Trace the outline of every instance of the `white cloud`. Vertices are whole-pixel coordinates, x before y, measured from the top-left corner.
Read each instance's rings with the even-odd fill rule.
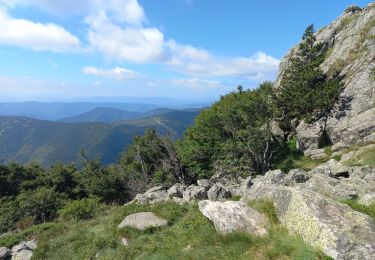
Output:
[[[82,69],[83,74],[93,75],[99,77],[103,77],[111,79],[122,80],[132,79],[137,78],[141,75],[135,71],[120,67],[116,67],[111,69],[101,69],[93,67],[86,67]]]
[[[7,45],[15,45],[21,47],[31,48],[35,50],[45,50],[59,52],[63,52],[70,51],[79,47],[80,43],[79,39],[66,30],[62,27],[52,23],[45,24],[32,22],[24,19],[16,19],[8,16],[8,15],[4,10],[0,9],[0,44]]]
[[[107,57],[120,61],[128,61],[143,64],[159,64],[171,70],[196,78],[229,77],[239,77],[248,79],[253,81],[272,80],[278,71],[279,60],[259,51],[254,56],[240,57],[227,57],[214,55],[206,49],[179,43],[172,39],[166,39],[163,33],[157,28],[149,25],[147,17],[142,7],[137,0],[84,0],[80,1],[72,0],[59,1],[45,0],[36,1],[30,0],[0,0],[8,6],[23,5],[32,5],[55,14],[57,10],[70,14],[75,6],[81,9],[88,27],[87,31],[88,49],[102,54]],[[61,27],[53,24],[37,24],[24,20],[19,20],[27,24],[50,31],[58,31],[53,39],[60,35],[65,41],[60,39],[58,44],[51,44],[44,38],[45,45],[40,43],[39,37],[30,36],[32,31],[21,30],[17,35],[28,40],[19,40],[15,37],[3,37],[4,42],[7,38],[10,45],[31,46],[35,49],[60,50],[79,45],[79,40]],[[19,21],[9,17],[6,21]],[[53,43],[48,34],[43,34]],[[38,41],[38,44],[31,41]],[[5,33],[0,31],[0,35]]]

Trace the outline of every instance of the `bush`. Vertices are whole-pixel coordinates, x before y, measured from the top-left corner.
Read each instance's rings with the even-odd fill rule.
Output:
[[[260,173],[265,172],[269,167],[269,161],[271,154],[271,145],[270,120],[273,116],[274,112],[271,93],[272,93],[272,83],[266,81],[258,89],[245,91],[240,86],[237,92],[233,92],[223,97],[210,108],[201,112],[195,121],[195,124],[186,131],[183,139],[178,144],[178,151],[184,166],[198,178],[207,178],[216,172],[241,174]]]
[[[75,200],[68,203],[61,209],[58,212],[60,218],[66,220],[83,220],[90,219],[94,217],[98,206],[98,199],[90,198],[86,198],[79,200]]]

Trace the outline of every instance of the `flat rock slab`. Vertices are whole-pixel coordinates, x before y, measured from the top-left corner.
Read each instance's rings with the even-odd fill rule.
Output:
[[[203,215],[213,222],[215,227],[216,231],[222,234],[225,234],[236,231],[245,232],[256,235],[263,236],[268,233],[266,228],[268,225],[268,220],[264,215],[249,207],[245,203],[237,201],[216,202],[207,200],[198,202],[199,208]]]
[[[139,230],[143,230],[148,228],[165,226],[168,224],[166,220],[158,217],[152,212],[139,212],[141,213],[137,213],[129,215],[118,225],[118,228],[131,227]]]

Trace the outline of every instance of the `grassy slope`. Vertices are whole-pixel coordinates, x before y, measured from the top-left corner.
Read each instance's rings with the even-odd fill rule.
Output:
[[[34,254],[35,259],[89,259],[97,255],[102,259],[328,259],[324,256],[303,243],[301,239],[288,235],[285,229],[281,228],[275,217],[275,213],[271,203],[265,201],[251,202],[253,207],[263,212],[270,217],[271,226],[269,235],[264,238],[255,237],[247,234],[235,233],[224,236],[217,234],[212,223],[201,214],[196,204],[180,206],[174,203],[168,203],[153,205],[133,205],[113,207],[103,207],[97,217],[93,220],[81,222],[71,222],[49,223],[33,227],[18,236],[12,235],[0,238],[0,246],[4,245],[9,246],[16,243],[21,239],[35,235],[38,240],[38,247]],[[117,226],[126,215],[141,211],[152,211],[156,214],[167,219],[169,223],[168,227],[141,232],[130,229],[117,230]],[[123,246],[120,241],[123,236],[131,240],[128,247]]]

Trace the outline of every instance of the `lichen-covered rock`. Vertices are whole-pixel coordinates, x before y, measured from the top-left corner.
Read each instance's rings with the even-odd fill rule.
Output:
[[[208,190],[207,195],[209,200],[214,201],[223,200],[227,199],[231,197],[231,192],[222,185],[218,184],[215,184]]]
[[[149,228],[160,227],[165,226],[168,224],[166,220],[158,217],[152,212],[139,212],[141,213],[137,213],[126,216],[124,219],[118,226],[119,229],[126,227],[129,227],[134,228],[139,230],[143,230]]]
[[[222,234],[226,234],[235,231],[246,232],[257,235],[262,236],[266,235],[268,233],[267,230],[268,223],[267,219],[264,215],[249,207],[245,203],[241,202],[232,201],[220,202],[216,202],[205,200],[198,203],[200,211],[205,216],[213,222],[215,227],[216,231]]]
[[[188,186],[183,193],[183,197],[184,201],[201,200],[207,199],[207,193],[206,188],[199,186],[193,185]]]
[[[374,42],[375,28],[374,20],[375,14],[374,2],[361,10],[359,9],[355,12],[346,12],[333,22],[316,33],[316,39],[324,45],[328,51],[324,61],[320,67],[326,73],[338,72],[344,86],[343,90],[332,114],[327,120],[322,119],[313,124],[309,124],[302,122],[298,125],[297,130],[298,145],[301,150],[314,149],[319,149],[319,139],[323,134],[323,128],[333,144],[341,142],[344,146],[374,140],[375,124],[375,104],[374,99],[375,87],[373,73],[375,66],[375,46]],[[281,62],[279,74],[275,82],[275,87],[278,88],[291,58],[295,52],[297,47],[293,47]]]
[[[300,236],[309,244],[335,259],[372,259],[375,254],[375,223],[369,216],[355,211],[348,206],[335,201],[314,192],[290,187],[279,187],[274,194],[273,199],[280,222],[292,233]]]

